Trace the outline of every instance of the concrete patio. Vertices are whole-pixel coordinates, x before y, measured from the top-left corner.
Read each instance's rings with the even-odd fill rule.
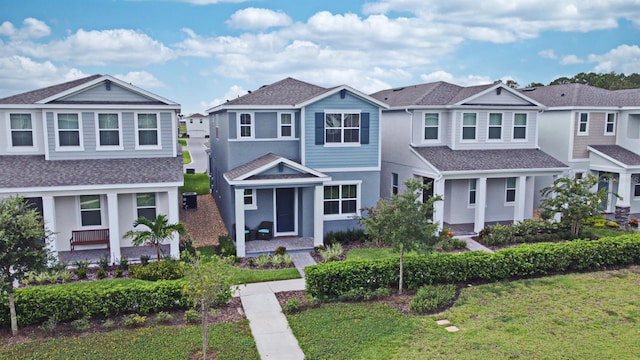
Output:
[[[246,257],[256,257],[262,254],[273,254],[276,248],[281,247],[285,247],[288,253],[303,252],[309,252],[314,250],[313,237],[278,237],[270,240],[250,240],[246,242]]]
[[[76,261],[87,261],[91,264],[98,264],[99,260],[105,257],[110,258],[110,253],[108,249],[101,249],[75,250],[73,252],[67,251],[59,251],[59,259],[61,262],[65,262],[71,265]],[[142,256],[149,256],[152,261],[157,258],[155,247],[149,246],[140,246],[136,247],[121,247],[121,256],[127,258],[130,263],[139,263]],[[163,252],[168,255],[170,252],[170,245],[166,244],[161,246]]]

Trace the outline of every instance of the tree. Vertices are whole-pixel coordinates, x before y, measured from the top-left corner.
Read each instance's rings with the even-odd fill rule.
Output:
[[[231,278],[228,265],[221,258],[214,256],[210,262],[203,262],[199,260],[188,269],[185,275],[186,281],[184,289],[186,295],[191,300],[195,307],[200,309],[201,314],[202,328],[203,359],[207,360],[206,353],[208,347],[207,330],[208,312],[213,307],[218,307],[226,304],[232,299]]]
[[[133,246],[138,246],[145,243],[156,248],[157,260],[160,261],[161,247],[162,243],[167,239],[171,238],[175,232],[181,235],[187,230],[182,223],[172,224],[168,224],[167,216],[163,214],[158,214],[155,220],[150,220],[144,217],[140,217],[133,222],[134,228],[140,225],[146,226],[149,230],[133,230],[127,231],[124,235],[125,238],[131,238]]]
[[[365,233],[373,239],[379,240],[386,244],[392,245],[400,254],[399,285],[398,292],[402,295],[403,283],[404,252],[413,250],[423,252],[432,251],[435,244],[439,241],[438,224],[432,221],[434,202],[442,200],[441,196],[432,196],[425,202],[420,201],[423,192],[429,189],[429,185],[425,185],[418,179],[409,179],[405,183],[406,190],[399,194],[393,194],[390,199],[379,199],[375,207],[364,209],[366,216],[358,218],[361,225],[365,226]]]
[[[46,241],[50,233],[45,229],[41,215],[20,197],[11,197],[0,200],[0,269],[2,280],[0,289],[2,293],[6,292],[8,296],[11,321],[12,336],[18,335],[17,317],[15,308],[14,289],[14,283],[22,280],[28,272],[44,270],[47,264],[48,254],[46,247]]]
[[[590,217],[598,215],[604,210],[608,197],[607,189],[603,188],[595,192],[591,190],[601,181],[614,181],[609,177],[598,178],[590,174],[581,178],[560,178],[554,181],[552,185],[541,190],[541,193],[544,198],[541,202],[541,207],[543,211],[543,216],[551,218],[557,213],[561,213],[561,218],[560,223],[566,225],[575,236],[580,236],[582,225],[582,221]]]

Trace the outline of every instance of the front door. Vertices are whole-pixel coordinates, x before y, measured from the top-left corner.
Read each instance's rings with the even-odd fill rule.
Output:
[[[295,192],[295,188],[276,188],[276,234],[295,234]]]

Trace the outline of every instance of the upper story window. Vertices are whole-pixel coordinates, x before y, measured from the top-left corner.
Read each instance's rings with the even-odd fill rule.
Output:
[[[505,203],[509,204],[513,204],[515,202],[516,194],[516,178],[514,177],[506,178]]]
[[[293,113],[279,113],[279,131],[278,136],[281,138],[290,138],[294,137],[294,132]]]
[[[604,134],[607,135],[615,135],[616,119],[616,114],[614,113],[608,113],[606,114],[605,125],[605,130]]]
[[[215,131],[215,138],[218,139],[219,139],[219,115],[217,114],[214,115]]]
[[[327,111],[325,114],[325,144],[360,144],[360,113],[352,112],[345,112]]]
[[[98,148],[103,147],[112,149],[115,148],[122,148],[122,139],[121,124],[119,114],[115,113],[98,113],[98,124],[97,128],[98,134],[98,143],[97,141]]]
[[[526,140],[527,130],[527,113],[514,113],[513,130],[513,140]]]
[[[337,184],[324,186],[324,216],[331,215],[337,218],[344,218],[356,215],[359,203],[359,197],[358,184],[348,183],[343,184]]]
[[[424,113],[424,140],[435,141],[439,140],[439,113]]]
[[[254,189],[244,189],[244,208],[247,210],[253,210],[257,209],[256,192]]]
[[[200,119],[199,122],[201,124],[203,124],[203,119]]]
[[[159,148],[159,131],[160,129],[157,114],[153,113],[138,113],[137,116],[136,128],[137,134],[137,146],[142,147],[148,147]]]
[[[392,173],[392,194],[398,194],[399,190],[399,183],[398,174],[396,173]]]
[[[11,144],[12,147],[34,147],[33,130],[33,126],[31,116],[31,114],[10,114],[10,122]]]
[[[473,206],[476,204],[477,186],[477,179],[469,179],[468,203],[468,205]]]
[[[489,113],[488,132],[488,140],[502,140],[502,126],[503,118],[502,113]]]
[[[477,113],[463,113],[462,136],[462,140],[476,140],[477,117]]]
[[[241,138],[249,138],[253,137],[253,127],[252,114],[248,113],[241,113],[240,115],[239,128],[239,133]]]
[[[192,124],[193,123],[193,119],[190,119],[190,123]]]
[[[579,114],[578,135],[588,135],[588,131],[589,115],[588,113],[581,113]]]
[[[59,148],[82,148],[81,125],[79,119],[79,115],[76,113],[58,113],[56,121],[56,130],[58,135],[56,139]]]
[[[80,212],[81,226],[83,227],[102,226],[102,219],[101,202],[100,195],[84,195],[80,197]]]
[[[633,185],[634,187],[634,192],[633,190],[634,196],[640,198],[640,182],[638,182]]]
[[[157,215],[156,204],[156,194],[152,192],[150,193],[136,193],[136,206],[137,216],[146,218],[149,220],[155,220]]]

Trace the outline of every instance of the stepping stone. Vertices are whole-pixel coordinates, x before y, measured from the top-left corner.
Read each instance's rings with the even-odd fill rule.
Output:
[[[456,332],[460,330],[460,329],[455,326],[448,326],[450,327],[446,327],[445,330],[447,330],[449,332]]]
[[[443,320],[438,320],[436,321],[437,325],[443,326],[441,325],[446,325],[450,324],[450,321],[447,319],[441,319]]]

